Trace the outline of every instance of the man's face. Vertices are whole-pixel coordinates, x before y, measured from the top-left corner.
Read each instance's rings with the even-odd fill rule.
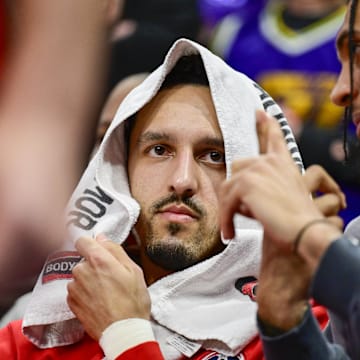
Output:
[[[348,48],[349,40],[349,27],[350,5],[349,7],[344,22],[338,34],[336,44],[338,55],[342,68],[335,86],[331,95],[331,100],[337,105],[345,107],[350,105],[350,94],[351,90],[350,85],[350,60]],[[356,130],[357,137],[360,139],[360,98],[359,94],[360,88],[360,7],[358,6],[356,11],[356,15],[354,29],[354,48],[353,85],[353,111],[352,115],[353,121],[357,129]]]
[[[147,254],[153,262],[165,269],[177,271],[192,265],[220,251],[222,247],[218,222],[218,205],[217,190],[220,184],[225,178],[225,164],[223,140],[208,86],[179,85],[170,89],[160,91],[154,99],[139,112],[130,139],[128,163],[128,170],[131,192],[135,199],[140,203],[141,209],[140,217],[135,227]]]

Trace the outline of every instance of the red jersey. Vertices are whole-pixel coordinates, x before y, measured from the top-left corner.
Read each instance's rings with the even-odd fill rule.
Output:
[[[46,349],[40,349],[30,342],[23,334],[21,328],[21,319],[10,323],[0,331],[0,359],[13,360],[48,360],[55,359],[78,360],[82,359],[91,360],[100,360],[104,359],[104,354],[99,344],[87,335],[80,341],[72,345],[55,347]],[[225,356],[214,351],[201,349],[190,358],[193,360],[220,360],[225,359],[238,360],[265,360],[263,355],[261,342],[258,336],[253,341],[248,344],[239,356]],[[164,360],[158,343],[154,341],[150,341],[138,345],[127,350],[117,357],[116,360],[136,360],[141,359]],[[317,305],[313,307],[313,312],[322,328],[328,323],[328,317],[325,309],[321,306]],[[184,355],[183,360],[188,359]]]

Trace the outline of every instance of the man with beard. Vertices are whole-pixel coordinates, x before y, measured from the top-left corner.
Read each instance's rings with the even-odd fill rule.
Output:
[[[231,163],[236,159],[258,155],[258,146],[255,128],[255,111],[264,108],[278,119],[293,160],[302,169],[301,159],[291,131],[279,107],[259,86],[242,74],[236,72],[215,56],[199,45],[187,40],[179,40],[170,50],[163,65],[153,73],[123,101],[97,153],[84,174],[69,205],[69,230],[83,233],[75,245],[83,260],[78,263],[74,252],[63,251],[50,257],[39,279],[23,321],[12,323],[0,332],[0,356],[9,359],[39,359],[43,357],[74,359],[82,358],[133,359],[232,359],[261,360],[263,356],[256,328],[256,309],[254,284],[258,275],[262,231],[259,224],[245,218],[234,218],[236,232],[230,242],[222,237],[218,218],[221,211],[218,191],[222,183],[231,176]],[[320,209],[326,204],[330,210],[326,215],[334,215],[341,206],[342,195],[338,187],[325,175],[324,191],[331,193],[324,196]],[[123,248],[107,239],[121,243],[129,234],[130,228],[138,243],[141,268],[127,256]],[[316,312],[322,327],[328,322],[323,308],[316,307]],[[291,287],[295,297],[302,290],[304,281],[300,273],[298,286]],[[71,311],[61,302],[65,298]],[[105,232],[94,239],[90,235]],[[290,279],[297,275],[289,272]],[[309,185],[310,192],[316,189]]]

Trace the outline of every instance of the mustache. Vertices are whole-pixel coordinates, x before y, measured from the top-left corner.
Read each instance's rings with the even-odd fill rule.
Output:
[[[206,215],[206,210],[192,198],[185,196],[180,196],[174,193],[173,193],[155,202],[151,207],[151,211],[153,214],[160,211],[164,206],[175,203],[179,204],[182,203],[192,210],[193,211],[200,217]]]

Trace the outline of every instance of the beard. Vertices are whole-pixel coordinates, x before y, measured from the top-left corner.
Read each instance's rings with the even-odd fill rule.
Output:
[[[179,271],[189,267],[209,257],[222,250],[223,246],[220,240],[220,232],[217,224],[210,226],[207,224],[208,220],[207,214],[205,210],[191,199],[187,198],[180,200],[199,216],[198,223],[189,225],[171,222],[165,225],[165,236],[163,226],[161,226],[162,230],[160,234],[159,225],[154,217],[157,212],[164,206],[168,204],[174,203],[174,195],[164,199],[159,201],[151,207],[151,214],[153,214],[145,223],[146,232],[145,239],[145,251],[147,255],[152,261],[166,270],[175,271]],[[193,231],[188,227],[197,226]]]

